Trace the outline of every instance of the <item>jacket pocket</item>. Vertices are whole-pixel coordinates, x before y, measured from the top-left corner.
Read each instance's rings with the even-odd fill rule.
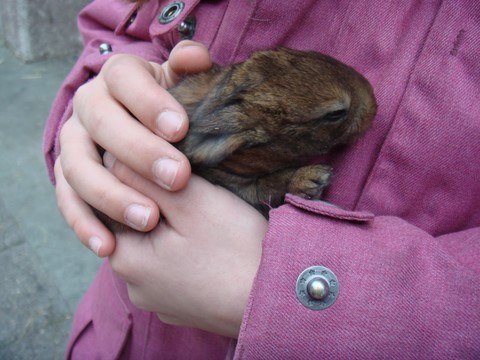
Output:
[[[117,288],[118,284],[113,277],[113,274],[107,262],[104,262],[98,273],[92,285],[82,299],[76,311],[70,336],[65,356],[66,359],[116,359],[120,358],[130,336],[132,324],[131,315],[120,296]]]

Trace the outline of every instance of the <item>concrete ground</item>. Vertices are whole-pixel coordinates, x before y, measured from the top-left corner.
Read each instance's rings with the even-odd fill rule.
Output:
[[[92,280],[101,261],[82,246],[64,222],[56,207],[54,190],[47,177],[43,160],[41,145],[44,125],[51,104],[62,81],[75,61],[75,57],[24,64],[19,61],[0,43],[0,287],[0,359],[62,359],[74,310],[84,292]]]

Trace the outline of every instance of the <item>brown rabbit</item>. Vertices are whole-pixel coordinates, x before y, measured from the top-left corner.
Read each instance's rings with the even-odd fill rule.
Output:
[[[314,157],[327,152],[338,145],[351,143],[369,126],[376,112],[376,104],[372,88],[366,79],[350,67],[330,57],[314,52],[304,52],[284,49],[256,52],[244,63],[223,67],[215,66],[207,72],[187,77],[170,91],[185,108],[190,119],[190,129],[185,139],[177,144],[178,149],[185,153],[191,162],[194,172],[212,182],[230,190],[258,209],[267,219],[269,209],[280,205],[287,192],[311,199],[318,199],[331,177],[331,168],[323,165],[307,165]]]

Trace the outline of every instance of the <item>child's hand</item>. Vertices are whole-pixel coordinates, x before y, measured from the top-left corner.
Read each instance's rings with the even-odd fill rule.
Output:
[[[183,139],[188,129],[188,118],[183,108],[165,89],[175,84],[183,74],[199,72],[210,68],[212,64],[207,49],[200,44],[186,40],[175,47],[166,63],[159,65],[131,55],[115,55],[107,61],[96,78],[79,88],[74,98],[74,110],[71,117],[62,128],[60,136],[61,153],[55,164],[56,187],[57,199],[60,211],[82,242],[100,256],[108,256],[113,252],[115,244],[114,236],[96,217],[89,206],[94,207],[115,220],[141,231],[151,230],[159,220],[158,206],[151,199],[121,182],[105,169],[98,147],[106,150],[139,174],[155,182],[165,189],[175,192],[185,186],[190,176],[190,165],[185,156],[169,143]]]
[[[116,160],[110,170],[120,179],[153,199],[161,207],[162,221],[151,232],[123,231],[117,234],[117,247],[110,259],[111,267],[127,284],[130,299],[136,306],[156,313],[163,322],[176,325],[194,327],[234,338],[238,336],[249,294],[260,263],[262,244],[268,225],[267,221],[259,212],[232,193],[222,187],[213,185],[202,178],[193,175],[185,188],[175,193],[165,190],[135,173]]]

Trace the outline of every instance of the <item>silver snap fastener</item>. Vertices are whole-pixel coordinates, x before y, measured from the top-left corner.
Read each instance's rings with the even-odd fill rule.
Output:
[[[196,25],[196,18],[193,16],[187,16],[179,25],[177,29],[180,33],[181,40],[192,39],[195,33]]]
[[[161,24],[165,24],[169,23],[178,17],[178,16],[183,10],[185,5],[184,3],[179,1],[180,2],[174,2],[164,7],[159,17],[159,21]]]
[[[103,43],[99,45],[99,48],[98,48],[101,55],[107,54],[111,52],[112,52],[112,46],[110,44],[106,43]]]
[[[310,296],[311,297],[316,300],[321,300],[325,298],[329,293],[329,287],[328,283],[324,278],[320,277],[314,277],[307,285],[307,292]]]
[[[298,277],[296,285],[296,295],[300,302],[306,307],[312,310],[323,310],[331,306],[335,302],[338,297],[339,291],[339,283],[335,274],[329,269],[322,266],[313,266],[304,270]]]

